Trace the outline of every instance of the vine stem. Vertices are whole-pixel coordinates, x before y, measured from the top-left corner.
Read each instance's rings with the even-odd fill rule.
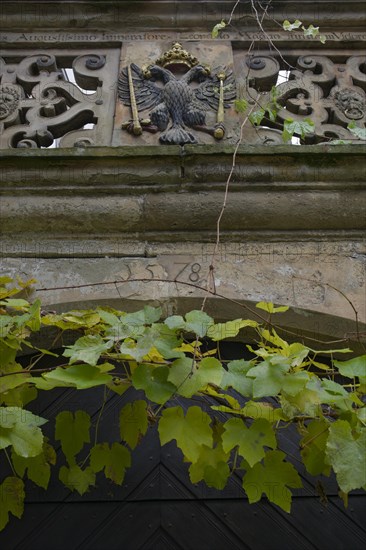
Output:
[[[315,435],[307,441],[308,442],[300,447],[303,449],[315,440],[321,435],[326,432],[329,428],[329,426],[326,427],[326,428],[319,433]]]
[[[14,468],[13,464],[10,458],[6,448],[3,449],[12,471],[14,477],[19,477],[16,472]]]
[[[228,27],[231,23],[232,19],[234,15],[234,13],[237,7],[240,2],[240,0],[237,0],[234,6],[233,7],[231,12],[229,16],[229,20],[228,20],[227,25]]]
[[[122,284],[127,284],[131,282],[135,282],[154,283],[158,282],[178,284],[191,287],[200,290],[218,298],[223,299],[230,303],[234,304],[247,311],[265,323],[268,323],[268,318],[263,317],[258,310],[255,310],[237,300],[228,297],[214,290],[186,281],[180,281],[176,279],[150,278],[133,278],[124,280],[103,281],[92,283],[86,283],[79,285],[70,285],[59,287],[48,287],[35,289],[36,292],[45,292],[57,290],[67,290],[85,288],[99,286],[104,286]],[[316,342],[323,344],[332,344],[349,341],[351,338],[343,338],[325,341],[308,336],[305,336],[306,340]],[[298,333],[273,324],[270,325],[274,327],[286,334],[292,335],[298,338]]]
[[[97,444],[98,433],[99,425],[105,406],[107,398],[107,388],[108,387],[104,386],[103,399],[102,404],[98,413],[98,414],[95,427],[94,446]],[[81,468],[83,467],[90,456],[91,452],[89,450],[89,452],[81,464],[80,467]]]
[[[238,447],[236,447],[234,456],[233,465],[231,470],[231,474],[237,469],[237,465],[238,451]]]
[[[95,427],[95,432],[94,443],[94,447],[97,443],[98,433],[100,421],[106,404],[107,398],[107,386],[104,386],[103,401],[99,412],[98,415]]]
[[[215,267],[214,266],[220,242],[220,235],[221,221],[225,211],[227,204],[230,183],[236,166],[236,159],[239,148],[243,140],[243,129],[254,109],[255,105],[253,105],[241,124],[239,139],[235,147],[232,159],[232,163],[229,174],[226,181],[223,202],[216,224],[216,240],[209,268],[206,289],[206,294],[203,299],[201,310],[202,312],[204,310],[208,296],[212,292],[216,293],[216,289],[214,271]],[[213,289],[211,292],[211,283]],[[258,99],[259,93],[257,99]]]

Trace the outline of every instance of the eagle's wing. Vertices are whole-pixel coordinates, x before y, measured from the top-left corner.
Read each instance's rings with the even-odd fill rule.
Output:
[[[153,82],[144,78],[143,72],[136,64],[132,63],[131,66],[131,70],[134,92],[138,111],[143,111],[154,107],[161,102],[162,92],[162,88],[159,87]],[[124,105],[131,106],[130,95],[130,89],[128,75],[128,68],[126,67],[121,70],[118,81],[118,96]]]
[[[220,89],[220,81],[216,74],[223,72],[227,75],[223,83],[224,87],[224,107],[229,108],[232,100],[234,100],[236,96],[236,87],[235,78],[232,70],[229,70],[224,67],[217,67],[211,71],[211,75],[195,89],[193,90],[195,97],[195,103],[199,103],[200,107],[206,110],[210,107],[216,111],[219,105]]]

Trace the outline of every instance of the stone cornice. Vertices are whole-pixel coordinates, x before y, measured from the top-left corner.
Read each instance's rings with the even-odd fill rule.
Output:
[[[71,239],[97,240],[104,243],[100,253],[108,252],[108,240],[118,237],[126,242],[146,242],[175,243],[189,240],[193,242],[211,242],[215,234],[217,217],[221,209],[226,181],[231,167],[233,150],[232,146],[188,146],[184,147],[151,147],[97,148],[48,150],[24,149],[1,151],[2,165],[1,202],[3,253],[13,255],[9,243],[20,241],[46,242],[52,239],[61,243]],[[222,240],[241,242],[249,239],[260,240],[363,239],[366,231],[365,166],[364,145],[320,146],[243,146],[239,149],[227,204],[221,227]],[[60,244],[58,255],[66,255]],[[44,243],[44,255],[48,247]]]
[[[27,191],[28,194],[51,191],[55,193],[68,189],[82,189],[87,194],[101,190],[141,193],[149,189],[155,192],[164,192],[171,189],[202,191],[209,189],[221,190],[225,185],[232,163],[233,145],[187,145],[183,147],[175,146],[157,146],[103,147],[46,149],[18,149],[0,150],[0,157],[2,165],[0,180],[2,192],[8,187],[14,193]],[[245,186],[283,189],[348,190],[364,189],[365,185],[365,148],[364,144],[344,145],[324,145],[310,146],[276,145],[243,145],[239,147],[231,189],[239,191]]]
[[[157,31],[161,29],[211,31],[213,26],[223,18],[227,20],[233,5],[232,0],[174,1],[145,1],[141,0],[127,1],[69,1],[59,2],[53,1],[17,2],[4,0],[1,5],[0,22],[3,31],[14,31],[76,29],[87,31],[99,29],[115,29],[122,31],[148,29]],[[308,24],[313,23],[321,26],[323,30],[335,28],[342,29],[364,29],[366,16],[363,2],[352,0],[346,2],[342,0],[324,1],[305,0],[297,2],[287,0],[272,2],[269,11],[271,17],[281,22],[286,18],[292,20],[298,18]],[[249,2],[245,2],[238,5],[232,21],[232,27],[247,30],[257,30],[258,26],[252,14]],[[278,29],[278,24],[269,19],[266,24],[267,29]]]

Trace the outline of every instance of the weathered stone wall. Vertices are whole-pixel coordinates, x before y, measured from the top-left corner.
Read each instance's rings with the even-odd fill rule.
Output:
[[[210,33],[214,24],[229,15],[233,2],[125,2],[17,3],[3,1],[1,47],[9,53],[6,66],[15,65],[29,51],[55,53],[58,64],[74,63],[80,80],[95,87],[89,110],[85,97],[77,97],[86,121],[97,120],[93,130],[79,130],[67,125],[61,149],[44,149],[37,130],[18,147],[1,150],[1,274],[38,279],[38,295],[48,309],[107,303],[127,308],[151,300],[162,303],[168,312],[201,306],[217,235],[217,220],[222,207],[240,121],[233,109],[228,114],[228,132],[222,143],[203,133],[199,145],[169,146],[159,144],[158,138],[149,134],[137,137],[122,133],[119,126],[129,112],[116,98],[116,81],[120,67],[136,59],[142,65],[144,52],[150,61],[174,40],[185,41],[183,45],[212,63],[222,54],[234,67],[239,84],[246,81],[239,58],[254,38],[258,54],[268,55],[267,37],[258,31],[257,24],[247,5],[240,5],[231,25],[214,41]],[[215,286],[207,308],[217,319],[252,315],[241,308],[265,300],[292,306],[282,322],[298,333],[310,333],[336,339],[355,336],[355,307],[360,321],[366,323],[366,237],[365,162],[363,145],[281,145],[279,127],[261,129],[278,145],[250,144],[258,132],[249,128],[239,149],[220,228],[220,243],[214,263]],[[276,2],[272,14],[277,20],[301,18],[308,23],[319,24],[328,40],[320,54],[338,60],[341,69],[349,56],[360,55],[366,36],[363,26],[364,11],[362,2],[289,2]],[[304,54],[309,43],[301,33],[286,33],[270,21],[267,33],[290,61]],[[350,63],[347,74],[361,90],[366,88],[364,66]],[[89,70],[76,54],[103,55],[108,63]],[[347,119],[340,110],[331,124],[346,127]],[[308,90],[325,85],[310,79],[306,84]],[[321,119],[320,98],[313,97],[315,109]],[[99,96],[98,77],[108,83]],[[8,82],[13,73],[5,71],[2,82]],[[52,96],[45,105],[52,111]],[[336,109],[323,102],[321,109]],[[70,118],[70,105],[62,116]],[[30,83],[28,72],[21,77]],[[114,108],[116,115],[112,133]],[[3,135],[9,134],[5,124]]]

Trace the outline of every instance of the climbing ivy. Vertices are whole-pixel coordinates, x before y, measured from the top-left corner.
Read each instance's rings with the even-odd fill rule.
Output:
[[[113,483],[121,484],[133,460],[133,452],[153,425],[157,423],[161,446],[174,440],[188,465],[191,483],[203,481],[210,487],[223,490],[233,472],[240,473],[249,502],[257,502],[263,495],[287,512],[291,509],[292,490],[303,486],[298,466],[314,476],[335,474],[344,503],[350,490],[366,488],[365,448],[366,444],[366,355],[341,360],[332,357],[351,354],[351,348],[317,351],[299,342],[289,343],[280,336],[270,320],[289,308],[262,302],[257,304],[259,316],[268,315],[268,320],[237,319],[224,323],[217,323],[203,311],[189,311],[185,316],[175,315],[163,319],[161,309],[148,306],[139,311],[128,313],[107,307],[71,311],[63,314],[43,313],[38,299],[32,303],[20,296],[29,290],[32,281],[15,283],[9,278],[1,277],[0,284],[0,447],[13,473],[1,481],[0,529],[4,528],[11,514],[20,518],[23,512],[26,478],[47,491],[52,468],[57,470],[60,483],[82,495],[96,485],[97,475],[103,475]],[[66,387],[83,392],[97,386],[104,386],[104,400],[95,426],[86,410],[64,411],[57,414],[53,438],[47,439],[42,428],[49,420],[33,413],[30,403],[42,398],[42,393]],[[119,431],[114,442],[105,442],[98,428],[108,394],[114,392],[120,395],[132,388],[142,391],[145,396],[125,405],[119,413]],[[221,358],[219,346],[222,340],[240,336],[240,330],[245,327],[252,331],[257,344],[248,347],[253,359],[237,358],[229,362]],[[50,327],[57,332],[57,342],[66,332],[74,338],[57,353],[34,345],[34,334]],[[278,433],[295,425],[298,431],[299,462],[294,462],[280,447]],[[195,396],[195,406],[177,406],[176,396],[181,404]],[[29,361],[19,360],[25,348],[32,351]],[[329,355],[326,363],[318,357]]]

